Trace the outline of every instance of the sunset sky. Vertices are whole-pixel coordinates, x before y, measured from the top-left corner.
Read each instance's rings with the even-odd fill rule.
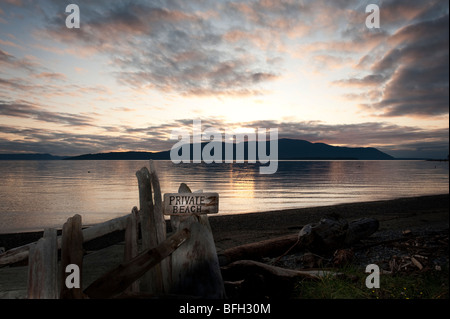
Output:
[[[373,146],[395,157],[424,157],[447,158],[449,146],[449,0],[431,1],[345,1],[341,0],[283,1],[270,0],[238,1],[118,1],[2,0],[0,4],[0,153],[50,153],[54,155],[71,155],[115,151],[157,151],[169,149],[176,141],[168,139],[173,128],[191,128],[193,119],[201,120],[204,128],[211,126],[226,129],[249,128],[278,128],[280,138],[292,138],[343,146]],[[80,7],[80,29],[68,29],[65,24],[66,16],[65,7],[74,2]],[[380,28],[368,29],[365,24],[367,4],[376,3],[380,9]]]

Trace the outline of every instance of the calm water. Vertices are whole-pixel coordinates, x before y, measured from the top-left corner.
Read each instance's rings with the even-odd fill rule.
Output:
[[[449,193],[449,169],[448,162],[406,161],[279,161],[277,174],[260,176],[257,164],[183,164],[176,165],[169,161],[156,161],[155,165],[158,172],[163,193],[176,192],[180,183],[185,182],[194,190],[202,190],[220,193],[220,214],[233,214],[327,205],[342,203],[396,198],[432,194]],[[61,227],[67,218],[77,213],[82,215],[84,225],[100,222],[129,213],[133,206],[138,206],[138,188],[135,172],[144,166],[148,166],[148,161],[0,161],[0,233],[40,229],[44,227]]]

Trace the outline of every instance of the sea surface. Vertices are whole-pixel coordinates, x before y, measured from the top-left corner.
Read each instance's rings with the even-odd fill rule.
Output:
[[[170,161],[154,161],[160,181],[162,193],[177,192],[180,183],[184,182],[194,191],[219,192],[219,214],[237,214],[355,202],[381,200],[426,195],[449,193],[449,162],[417,161],[325,161],[279,161],[277,174],[261,176],[258,164],[174,164]],[[68,217],[78,214],[82,216],[83,224],[94,224],[130,213],[133,206],[139,206],[138,186],[135,174],[141,167],[150,165],[147,161],[0,161],[0,233],[37,230],[47,227],[61,227]]]

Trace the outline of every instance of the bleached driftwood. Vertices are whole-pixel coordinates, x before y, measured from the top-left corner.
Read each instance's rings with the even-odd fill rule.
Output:
[[[127,262],[121,264],[93,282],[84,292],[90,298],[108,298],[113,297],[121,293],[129,286],[161,261],[172,253],[185,242],[190,236],[190,232],[187,228],[181,230],[164,241],[156,247],[142,252]]]
[[[27,291],[28,299],[58,299],[57,279],[58,267],[56,236],[57,232],[56,229],[46,229],[43,236],[31,250],[29,256],[28,281]]]
[[[171,258],[172,270],[172,281],[171,294],[188,295],[206,298],[212,298],[217,299],[225,297],[225,289],[221,273],[215,245],[207,215],[198,216],[194,215],[188,216],[171,216],[172,227],[176,229],[183,228],[188,228],[191,232],[191,237],[185,244],[172,254]],[[191,192],[189,187],[184,183],[180,185],[179,193],[184,193]]]

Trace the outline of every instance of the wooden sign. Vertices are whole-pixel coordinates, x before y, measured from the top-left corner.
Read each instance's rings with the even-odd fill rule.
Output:
[[[202,214],[213,214],[218,213],[219,196],[218,193],[168,193],[164,195],[164,215],[179,215]]]

